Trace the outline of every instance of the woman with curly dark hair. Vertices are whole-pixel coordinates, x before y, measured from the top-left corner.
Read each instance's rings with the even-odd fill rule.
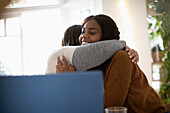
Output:
[[[89,69],[90,70],[99,70],[103,71],[104,75],[104,81],[105,95],[104,93],[105,101],[105,107],[122,106],[124,106],[128,108],[128,113],[162,113],[166,112],[166,108],[157,94],[154,90],[149,84],[145,75],[142,71],[137,64],[132,63],[130,58],[128,56],[127,52],[123,51],[124,50],[120,50],[114,54],[112,58],[108,59],[107,61],[100,65],[96,67]],[[120,32],[119,32],[116,24],[109,16],[105,15],[95,15],[97,16],[92,16],[85,21],[82,25],[82,32],[79,38],[80,43],[81,45],[85,45],[91,43],[93,43],[105,40],[113,40],[111,39],[119,40],[119,36]],[[99,49],[95,51],[100,51],[101,48],[97,48]]]

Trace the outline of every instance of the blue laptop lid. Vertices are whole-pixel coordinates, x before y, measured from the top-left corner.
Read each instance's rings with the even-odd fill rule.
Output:
[[[68,73],[52,74],[44,76],[45,75],[23,76],[0,76],[0,113],[103,113],[104,111],[104,98],[103,77],[102,72],[98,71],[89,71],[87,72],[78,72]]]

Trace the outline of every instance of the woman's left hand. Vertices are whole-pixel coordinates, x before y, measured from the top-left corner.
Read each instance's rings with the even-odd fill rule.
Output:
[[[59,58],[58,56],[57,61],[58,65],[56,65],[56,73],[65,72],[75,72],[76,70],[72,65],[68,64],[67,63],[67,62],[64,56],[62,56],[62,63]]]
[[[125,51],[128,52],[129,57],[130,57],[132,62],[135,64],[137,64],[137,63],[139,60],[139,56],[137,52],[138,51],[134,51],[136,50],[129,48],[131,47],[126,46]]]

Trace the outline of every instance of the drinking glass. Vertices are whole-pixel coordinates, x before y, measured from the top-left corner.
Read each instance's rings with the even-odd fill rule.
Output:
[[[127,113],[127,108],[125,107],[109,107],[105,109],[105,113]]]

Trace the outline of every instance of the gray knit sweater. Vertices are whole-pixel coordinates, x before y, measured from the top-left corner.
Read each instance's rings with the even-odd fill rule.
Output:
[[[119,50],[123,49],[126,45],[125,41],[113,40],[107,40],[105,41],[100,41],[95,43],[91,43],[86,45],[78,46],[66,46],[59,49],[53,51],[51,55],[49,57],[47,66],[46,70],[46,74],[52,73],[56,73],[57,57],[60,56],[64,55],[68,63],[72,65],[76,68],[76,71],[85,71],[89,69],[97,66],[103,63],[110,58]]]

